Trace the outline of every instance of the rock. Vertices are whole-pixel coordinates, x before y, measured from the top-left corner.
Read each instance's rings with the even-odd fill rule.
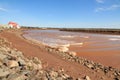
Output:
[[[87,64],[86,66],[91,69],[93,69],[94,68],[92,64]]]
[[[65,71],[64,70],[62,67],[60,70],[57,71],[61,73]]]
[[[12,74],[8,76],[8,80],[26,80],[27,78],[25,75],[21,74],[14,73],[16,74]]]
[[[0,51],[3,52],[7,52],[7,48],[5,47],[0,47]],[[3,54],[2,52],[1,54]]]
[[[120,76],[120,71],[116,70],[115,72],[117,76]]]
[[[69,77],[65,78],[65,80],[73,80],[73,78],[72,77]]]
[[[120,80],[120,78],[116,77],[115,76],[114,80]]]
[[[26,65],[30,70],[35,69],[33,70],[38,70],[42,69],[42,66],[41,61],[34,59],[30,60],[29,63],[28,61]]]
[[[57,49],[61,52],[67,52],[69,49],[66,47],[60,47]]]
[[[104,67],[103,71],[104,71],[105,74],[108,73],[109,69],[110,68]]]
[[[114,69],[110,66],[109,65],[109,70],[112,71]]]
[[[101,79],[102,80],[106,79],[102,76]]]
[[[35,64],[33,63],[32,67],[33,65],[33,69],[38,70],[42,69],[42,65],[40,64]]]
[[[58,75],[58,73],[54,71],[52,71],[49,73],[51,77],[57,77]]]
[[[7,66],[11,68],[19,66],[18,62],[13,60],[9,60],[7,64]]]
[[[57,77],[56,80],[63,80],[63,78],[61,77]]]
[[[27,69],[32,70],[33,68],[31,59],[28,63],[27,61],[26,67],[27,65]]]
[[[35,64],[41,64],[41,61],[36,57],[35,57],[32,59]]]
[[[16,55],[23,58],[24,57],[22,52],[21,51],[17,51]]]
[[[11,73],[9,71],[5,71],[5,70],[0,68],[0,77],[4,77],[8,75],[9,74]]]
[[[50,48],[48,48],[48,52],[52,52],[53,50]]]
[[[1,60],[0,61],[0,66],[4,65],[3,64]]]
[[[41,80],[47,80],[49,79],[45,76],[46,77],[42,77]]]
[[[4,55],[1,51],[0,54],[0,60],[2,60],[8,56],[6,55]]]
[[[19,66],[23,66],[26,65],[26,62],[22,59],[19,57],[17,61],[19,62]]]
[[[87,80],[91,80],[89,76],[85,76],[84,79]]]
[[[70,55],[74,57],[75,56],[77,55],[76,52],[69,52]]]
[[[83,80],[81,78],[77,78],[76,80]]]

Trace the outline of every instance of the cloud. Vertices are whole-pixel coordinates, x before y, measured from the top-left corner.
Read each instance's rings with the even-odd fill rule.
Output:
[[[0,11],[2,11],[7,12],[8,10],[4,8],[0,7]]]
[[[104,3],[104,0],[96,0],[97,3]]]
[[[112,5],[108,7],[100,7],[96,9],[95,8],[95,12],[108,11],[118,9],[120,8],[120,5],[115,4],[113,5]]]
[[[115,4],[113,5],[112,6],[108,8],[108,10],[112,10],[120,8],[120,5]]]
[[[100,8],[95,9],[95,12],[105,11],[105,8],[100,7]]]

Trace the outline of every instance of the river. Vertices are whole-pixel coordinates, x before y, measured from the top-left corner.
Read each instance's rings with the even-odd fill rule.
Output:
[[[28,30],[24,32],[28,34],[26,34],[22,35],[26,38],[31,39],[36,41],[41,42],[47,45],[52,46],[57,46],[70,44],[69,50],[72,51],[76,52],[77,54],[77,56],[83,57],[94,61],[97,62],[99,62],[107,66],[112,66],[120,69],[120,35],[112,35],[100,34],[90,33],[74,32],[70,32],[55,30]]]

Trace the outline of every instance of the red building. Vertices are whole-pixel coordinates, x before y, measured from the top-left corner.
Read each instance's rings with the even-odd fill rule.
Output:
[[[9,22],[8,24],[10,28],[20,28],[20,27],[17,23],[13,22]]]

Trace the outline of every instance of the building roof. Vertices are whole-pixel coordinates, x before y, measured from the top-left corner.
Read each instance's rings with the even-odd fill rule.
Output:
[[[15,22],[10,22],[7,24],[12,25],[15,27],[17,27],[19,25]]]

